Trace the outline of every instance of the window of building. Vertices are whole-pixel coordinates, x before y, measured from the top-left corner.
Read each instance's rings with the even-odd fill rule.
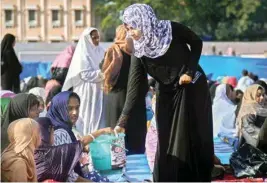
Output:
[[[82,10],[75,10],[75,24],[78,28],[78,26],[83,26],[83,14]]]
[[[39,41],[35,40],[28,40],[28,43],[37,43]]]
[[[51,40],[51,43],[59,43],[63,41],[57,40]]]
[[[14,26],[14,17],[13,19],[14,15],[13,17],[13,11],[11,10],[5,10],[5,26],[8,28],[10,28]]]
[[[37,11],[35,10],[30,9],[29,11],[28,9],[28,17],[29,27],[32,28],[37,26]]]
[[[55,27],[60,27],[60,11],[58,10],[52,10],[52,26]]]

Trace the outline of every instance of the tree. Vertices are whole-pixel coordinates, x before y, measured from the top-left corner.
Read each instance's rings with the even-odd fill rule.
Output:
[[[246,39],[250,40],[267,39],[267,18],[266,14],[267,10],[267,0],[126,0],[115,0],[111,1],[105,0],[98,0],[97,13],[102,17],[101,28],[104,30],[118,26],[121,22],[120,17],[122,14],[124,9],[128,6],[135,3],[144,3],[149,4],[153,8],[159,19],[168,19],[180,22],[188,26],[201,36],[203,37],[208,36],[215,40],[242,40]]]

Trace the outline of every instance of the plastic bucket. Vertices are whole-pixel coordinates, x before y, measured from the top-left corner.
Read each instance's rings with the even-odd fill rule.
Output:
[[[112,141],[117,139],[120,138],[124,138],[125,135],[123,134],[118,134],[118,137],[117,137],[113,135],[102,135],[97,138],[91,143],[90,144],[90,150],[93,163],[95,169],[98,170],[110,170],[112,169],[111,162],[111,145],[117,145],[112,142]]]

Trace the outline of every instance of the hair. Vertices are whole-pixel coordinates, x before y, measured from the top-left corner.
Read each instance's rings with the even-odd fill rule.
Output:
[[[244,69],[242,72],[243,77],[244,76],[248,76],[248,70]]]
[[[71,99],[72,97],[78,99],[78,100],[80,104],[80,98],[77,93],[73,92],[72,92],[69,97],[69,99],[70,101],[70,97]],[[68,101],[68,102],[69,102],[69,101]]]
[[[41,96],[37,96],[38,102],[39,100],[39,105],[43,104],[44,106],[45,104],[45,103],[42,97]]]
[[[263,87],[266,93],[267,91],[267,85],[264,81],[260,80],[258,80],[254,83],[257,84]]]
[[[30,101],[30,108],[36,105],[38,105],[39,107],[40,103],[37,96],[33,94],[29,94],[28,100]]]
[[[156,82],[156,80],[152,78],[148,80],[149,87],[155,88]]]
[[[46,99],[45,104],[47,106],[54,96],[61,92],[62,88],[62,86],[54,86],[50,91]]]
[[[93,32],[97,32],[98,34],[98,30],[94,30],[90,32],[90,36],[92,36]]]
[[[243,96],[244,92],[242,90],[238,89],[235,91],[237,95],[242,94]]]
[[[259,78],[256,74],[255,76],[254,74],[253,79],[255,82],[258,81]]]
[[[234,90],[233,86],[229,84],[226,85],[231,89],[232,92]]]

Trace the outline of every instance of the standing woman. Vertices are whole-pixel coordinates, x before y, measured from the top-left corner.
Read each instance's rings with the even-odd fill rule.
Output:
[[[145,97],[147,89],[147,85],[146,81],[147,73],[157,81],[156,94],[156,118],[158,134],[158,147],[156,155],[153,177],[155,182],[204,181],[211,181],[211,173],[213,166],[213,158],[214,154],[213,145],[212,118],[212,106],[206,77],[198,62],[201,54],[202,46],[202,41],[195,33],[185,26],[179,23],[163,20],[158,20],[150,6],[143,4],[134,4],[125,9],[122,19],[129,33],[133,39],[135,53],[131,59],[131,63],[126,101],[120,118],[116,128],[117,132],[123,131],[133,110],[136,106],[137,101]]]
[[[3,39],[1,43],[1,84],[2,90],[9,90],[14,92],[15,93],[19,93],[20,91],[20,80],[19,76],[22,71],[22,67],[16,55],[13,47],[15,46],[15,36],[11,34],[6,34]]]
[[[128,77],[130,66],[130,62],[132,49],[129,46],[129,42],[127,45],[127,40],[131,42],[131,39],[126,39],[127,32],[124,26],[120,25],[116,30],[116,35],[115,42],[107,51],[104,60],[102,71],[105,77],[104,82],[104,91],[106,95],[105,115],[106,125],[114,128],[116,125],[124,106],[127,90]],[[145,150],[146,124],[146,110],[145,99],[143,98],[137,102],[137,105],[133,112],[133,114],[129,120],[128,126],[126,128],[126,147],[130,153],[135,154],[143,154]]]
[[[73,92],[77,93],[81,99],[80,116],[84,122],[84,126],[83,133],[88,134],[97,130],[104,126],[103,111],[103,91],[101,88],[101,83],[103,79],[103,75],[99,67],[100,62],[104,59],[104,50],[99,44],[100,38],[98,30],[95,28],[87,28],[82,34],[76,47],[66,79],[62,89],[62,92],[73,88]]]

